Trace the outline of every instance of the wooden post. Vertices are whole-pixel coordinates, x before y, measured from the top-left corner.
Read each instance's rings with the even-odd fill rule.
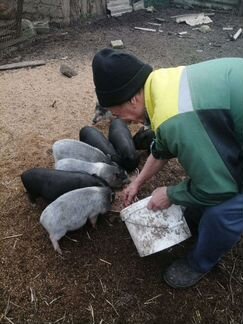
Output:
[[[239,15],[242,16],[243,16],[243,0],[239,0]]]
[[[61,0],[61,3],[63,15],[63,22],[65,25],[69,25],[70,23],[70,0]]]
[[[96,11],[95,14],[98,15],[104,15],[106,12],[106,1],[104,0],[95,0]]]
[[[24,0],[18,0],[17,3],[16,21],[16,38],[20,37],[21,35],[21,24],[22,18],[23,6]]]
[[[79,25],[80,23],[81,7],[81,5],[80,0],[70,0],[70,24],[73,25]]]
[[[97,15],[104,15],[106,12],[106,0],[80,0],[81,4],[80,6],[81,14],[82,16]]]

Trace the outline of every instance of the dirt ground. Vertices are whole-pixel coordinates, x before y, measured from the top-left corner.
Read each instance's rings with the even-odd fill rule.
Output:
[[[243,323],[242,299],[243,285],[243,255],[239,246],[230,251],[210,274],[195,287],[184,290],[176,290],[167,286],[161,279],[161,272],[176,258],[184,255],[193,244],[191,240],[151,256],[140,258],[125,225],[116,214],[110,213],[99,219],[97,230],[92,229],[88,224],[78,231],[70,233],[60,241],[63,257],[55,253],[46,232],[39,222],[39,217],[46,204],[39,199],[36,207],[32,206],[26,196],[20,178],[22,172],[33,167],[53,167],[51,148],[54,141],[64,138],[78,139],[79,128],[91,124],[96,100],[92,83],[91,66],[92,57],[99,49],[109,46],[111,40],[122,39],[128,52],[133,53],[156,68],[183,65],[225,56],[243,56],[243,36],[234,42],[229,40],[229,32],[223,31],[223,27],[234,27],[234,32],[243,25],[243,19],[232,13],[214,12],[210,32],[205,34],[185,24],[178,24],[170,17],[177,14],[194,12],[173,8],[150,13],[141,11],[120,17],[86,21],[80,28],[55,31],[38,39],[30,45],[10,55],[1,55],[1,63],[40,59],[46,59],[46,65],[37,68],[0,72],[0,234],[0,323],[7,323],[143,323],[223,323],[235,324]],[[142,189],[140,199],[149,195],[156,186],[177,183],[185,175],[176,161],[171,161],[168,167]],[[165,18],[161,28],[163,32],[145,32],[134,30],[133,26],[155,28],[147,22],[156,22],[155,17]],[[65,62],[78,70],[78,76],[68,79],[59,73],[60,64]],[[120,192],[113,207],[119,210],[123,206]],[[97,127],[106,133],[108,128],[108,122],[103,122]],[[180,38],[178,32],[189,32]],[[140,169],[146,159],[142,156]],[[130,131],[137,131],[134,125]]]

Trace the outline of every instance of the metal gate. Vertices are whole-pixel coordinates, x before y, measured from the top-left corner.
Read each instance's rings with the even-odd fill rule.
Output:
[[[0,49],[5,48],[12,45],[16,43],[16,41],[21,35],[21,23],[23,8],[23,4],[24,0],[14,0],[12,1],[0,0]]]

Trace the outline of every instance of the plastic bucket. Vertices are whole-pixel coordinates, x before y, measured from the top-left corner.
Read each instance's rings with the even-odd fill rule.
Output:
[[[131,205],[122,210],[120,213],[122,219],[125,223],[140,256],[143,257],[163,250],[185,240],[191,236],[189,228],[184,218],[182,208],[177,205],[172,205],[167,209],[154,212],[147,209],[147,204],[151,197],[150,196]]]

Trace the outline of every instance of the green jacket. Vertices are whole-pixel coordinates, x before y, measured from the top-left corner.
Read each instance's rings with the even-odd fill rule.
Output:
[[[226,58],[208,61],[183,67],[160,69],[151,73],[145,84],[145,102],[152,128],[156,134],[156,138],[152,146],[152,155],[158,159],[168,159],[176,157],[184,168],[189,178],[175,186],[169,186],[167,192],[171,202],[186,206],[212,206],[220,203],[232,197],[243,189],[243,59],[237,58]]]

